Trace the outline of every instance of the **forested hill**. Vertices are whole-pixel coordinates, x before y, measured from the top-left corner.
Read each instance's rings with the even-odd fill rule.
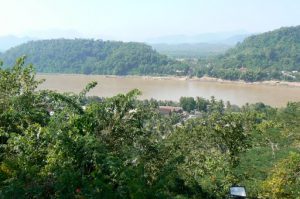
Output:
[[[272,31],[257,35],[251,36],[247,38],[243,42],[239,44],[234,48],[230,49],[225,55],[221,57],[220,61],[222,64],[222,66],[229,67],[243,67],[255,69],[255,68],[262,69],[271,68],[269,69],[285,70],[289,71],[296,70],[300,70],[300,25],[295,27],[286,27],[282,28]]]
[[[184,66],[179,62],[170,59],[165,56],[158,53],[149,46],[144,43],[108,41],[97,40],[77,39],[56,39],[52,40],[48,40],[32,41],[10,49],[3,53],[0,57],[7,66],[13,64],[16,58],[25,55],[27,56],[27,62],[34,64],[38,72],[71,73],[98,74],[113,74],[117,75],[136,74],[170,74],[175,73],[176,70],[183,70]]]
[[[300,26],[294,27],[285,27],[272,31],[248,37],[242,43],[238,43],[235,47],[230,49],[223,55],[211,58],[199,60],[199,65],[200,69],[197,71],[197,75],[200,76],[206,74],[215,77],[234,80],[240,79],[248,81],[258,81],[274,79],[278,80],[295,81],[300,81]]]
[[[35,64],[37,72],[56,73],[81,73],[85,74],[140,75],[192,75],[200,77],[204,75],[232,80],[259,81],[268,80],[272,79],[290,81],[300,81],[300,26],[292,27],[281,28],[276,30],[248,37],[243,42],[238,44],[221,56],[210,57],[201,59],[197,62],[187,60],[183,62],[172,59],[153,50],[152,47],[142,43],[109,41],[81,39],[63,39],[32,41],[10,49],[0,55],[0,60],[3,60],[6,66],[11,66],[18,57],[25,55],[27,56],[27,62]]]

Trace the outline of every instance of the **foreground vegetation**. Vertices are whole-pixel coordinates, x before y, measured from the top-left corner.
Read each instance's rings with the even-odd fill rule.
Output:
[[[12,68],[6,69],[0,68],[0,198],[226,198],[231,185],[244,185],[250,197],[271,198],[296,198],[300,196],[300,155],[299,151],[300,137],[300,103],[288,103],[285,108],[277,109],[262,104],[246,105],[240,108],[212,98],[211,100],[182,98],[180,103],[186,111],[201,111],[201,117],[180,121],[180,113],[172,113],[168,116],[161,115],[158,111],[158,105],[164,103],[154,100],[138,101],[136,97],[140,91],[134,90],[125,95],[121,94],[111,98],[102,99],[85,97],[86,93],[95,86],[96,82],[91,83],[78,95],[70,93],[62,94],[46,90],[35,90],[40,83],[35,78],[32,66],[25,66],[23,57]],[[168,104],[175,102],[164,102]]]

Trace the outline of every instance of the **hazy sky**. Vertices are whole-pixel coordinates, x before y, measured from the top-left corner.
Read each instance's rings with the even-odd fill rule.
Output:
[[[0,0],[0,35],[6,35],[11,34],[21,36],[61,37],[74,36],[95,37],[107,39],[130,40],[134,40],[138,41],[160,36],[182,34],[191,35],[201,33],[225,31],[235,31],[262,32],[278,28],[282,26],[289,26],[300,25],[300,0]]]

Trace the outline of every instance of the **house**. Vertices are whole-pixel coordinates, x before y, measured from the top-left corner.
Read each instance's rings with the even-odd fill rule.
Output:
[[[173,112],[180,113],[184,112],[183,111],[182,107],[166,106],[159,106],[159,112],[164,115],[168,115]]]

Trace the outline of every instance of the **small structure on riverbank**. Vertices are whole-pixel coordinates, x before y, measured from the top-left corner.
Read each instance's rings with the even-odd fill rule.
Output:
[[[180,113],[184,112],[183,111],[182,107],[168,106],[159,106],[159,112],[164,115],[168,115],[172,113],[173,112]]]

